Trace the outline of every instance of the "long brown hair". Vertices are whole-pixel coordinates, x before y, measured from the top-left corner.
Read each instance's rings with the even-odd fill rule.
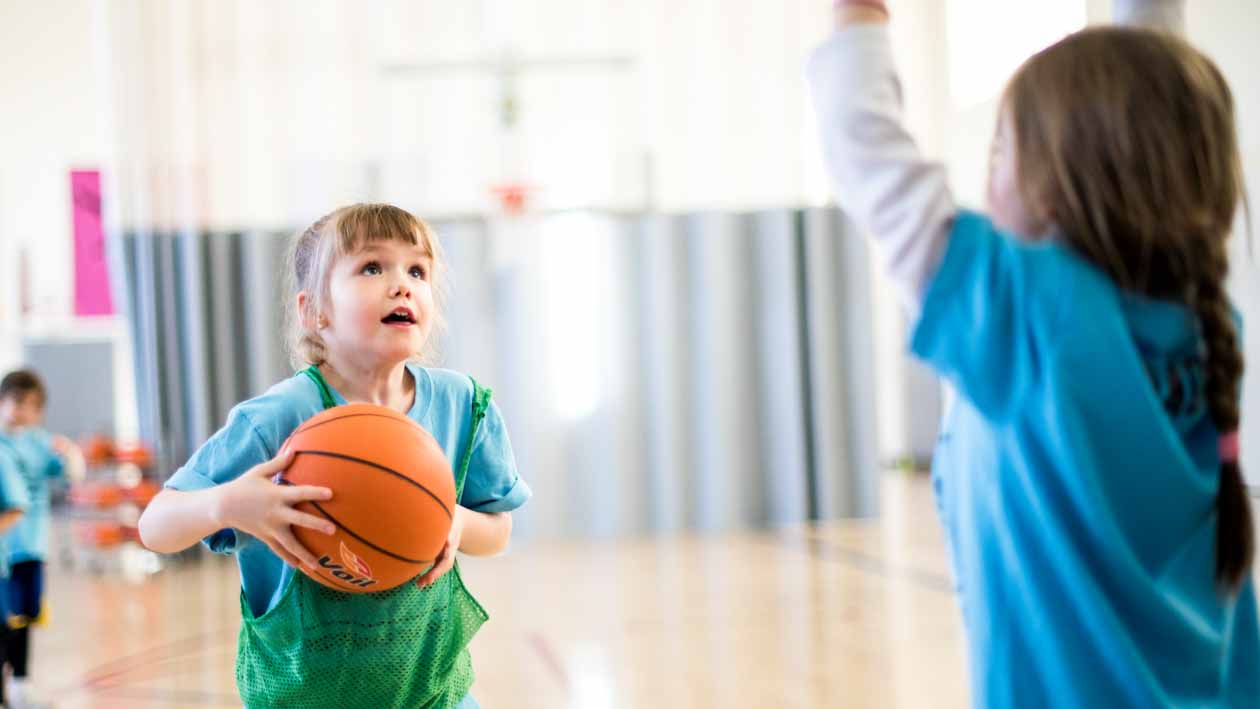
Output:
[[[1239,421],[1239,386],[1244,363],[1224,284],[1228,268],[1226,241],[1244,189],[1231,90],[1211,60],[1177,37],[1146,30],[1110,27],[1080,31],[1039,53],[1023,65],[1008,85],[1003,106],[1009,111],[1015,135],[1018,181],[1022,199],[1042,227],[1053,225],[1073,248],[1130,291],[1186,303],[1196,311],[1206,349],[1205,395],[1212,420],[1221,433],[1236,431]],[[1250,505],[1237,461],[1222,462],[1217,500],[1216,579],[1228,588],[1237,588],[1251,564],[1254,544]]]

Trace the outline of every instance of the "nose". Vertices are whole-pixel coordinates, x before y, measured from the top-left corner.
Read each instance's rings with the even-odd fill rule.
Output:
[[[406,276],[402,275],[394,284],[390,294],[393,297],[410,297],[411,293],[410,285],[408,284]]]

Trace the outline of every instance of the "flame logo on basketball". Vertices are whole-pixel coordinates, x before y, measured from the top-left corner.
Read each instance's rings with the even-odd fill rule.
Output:
[[[355,570],[360,575],[369,579],[373,577],[370,566],[357,555],[347,548],[344,542],[340,542],[340,554],[343,562],[347,568]]]

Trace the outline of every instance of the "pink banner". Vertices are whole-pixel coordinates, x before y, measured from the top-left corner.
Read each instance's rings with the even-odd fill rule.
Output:
[[[98,170],[73,170],[71,175],[73,218],[75,286],[75,315],[108,315],[114,313],[111,295],[101,214],[100,174]]]

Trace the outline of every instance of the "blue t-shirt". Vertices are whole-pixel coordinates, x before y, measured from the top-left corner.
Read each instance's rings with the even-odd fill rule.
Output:
[[[20,469],[20,460],[18,450],[15,446],[12,438],[0,432],[0,511],[7,511],[15,509],[27,510],[30,506],[29,492]],[[0,578],[7,578],[9,569],[7,550],[12,533],[0,536]],[[0,607],[4,607],[3,600],[8,595],[0,592]]]
[[[318,388],[310,378],[300,374],[276,384],[264,394],[233,407],[225,426],[211,437],[164,485],[188,492],[232,481],[254,466],[273,458],[284,441],[302,422],[323,410]],[[499,408],[492,401],[476,437],[459,505],[478,512],[502,512],[519,508],[531,495],[530,489],[518,474],[510,442]],[[474,389],[471,378],[458,372],[407,365],[416,383],[414,403],[408,415],[437,439],[453,466],[462,459],[470,430]],[[231,528],[211,534],[204,541],[211,550],[224,553],[236,552],[244,594],[255,617],[276,605],[295,570],[286,564],[264,544]],[[346,404],[345,398],[329,387],[337,404]]]
[[[48,553],[50,531],[51,481],[63,477],[65,464],[52,448],[52,436],[43,429],[29,428],[8,435],[14,451],[19,472],[27,488],[30,503],[22,519],[7,535],[7,559],[10,564],[28,561],[43,561]]]
[[[911,338],[911,349],[956,386],[960,398],[946,417],[934,461],[933,479],[960,595],[970,653],[976,707],[1260,706],[1260,630],[1251,580],[1233,598],[1220,595],[1214,583],[1215,505],[1219,482],[1218,435],[1204,402],[1202,347],[1193,313],[1181,305],[1144,298],[1119,289],[1107,276],[1058,242],[1022,243],[998,233],[984,216],[961,212]]]

